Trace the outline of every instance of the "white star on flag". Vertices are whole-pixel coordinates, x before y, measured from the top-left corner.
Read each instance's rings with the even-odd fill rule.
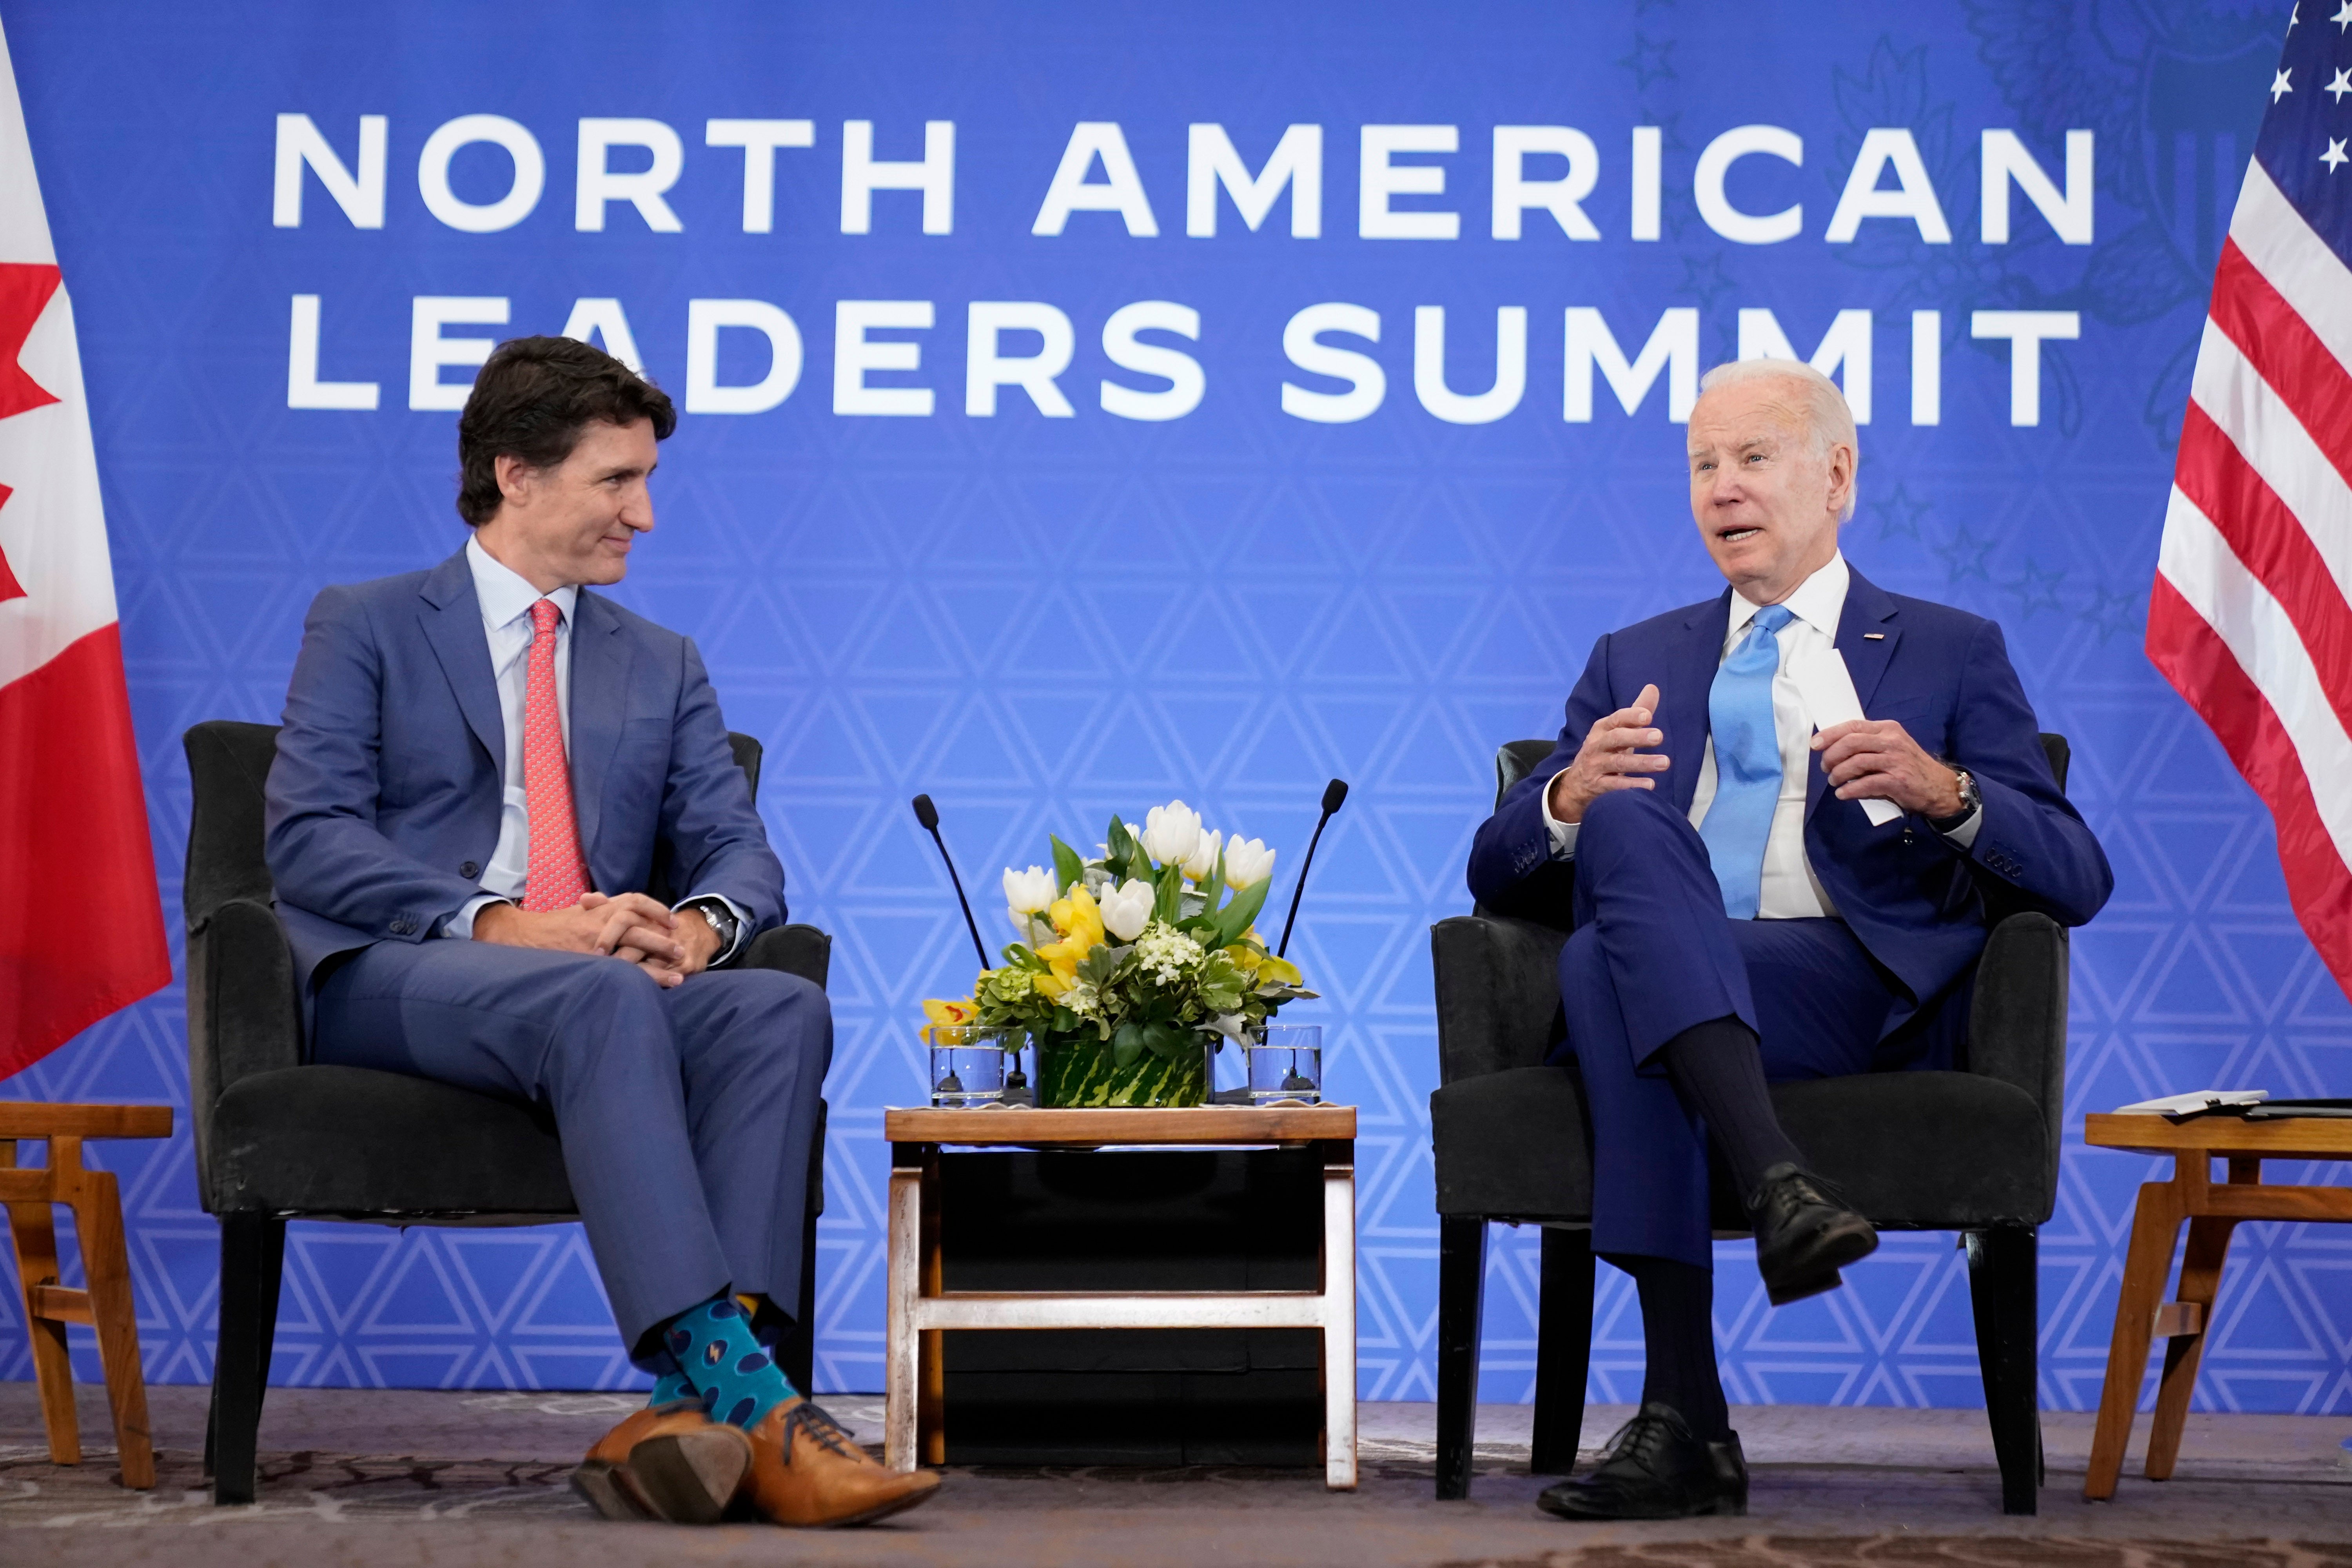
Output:
[[[2352,0],[2344,0],[2337,13],[2328,19],[2338,25],[2340,33],[2352,26]]]
[[[2347,153],[2346,147],[2347,139],[2330,139],[2326,151],[2321,156],[2320,161],[2327,164],[2332,174],[2338,166],[2347,162],[2352,162],[2352,154]]]
[[[2352,92],[2352,69],[2339,69],[2325,89],[2340,104],[2341,99],[2348,92]]]
[[[2290,82],[2291,71],[2284,69],[2277,71],[2271,88],[2271,94],[2274,104],[2285,95],[2293,90]],[[2347,0],[2347,4],[2352,4],[2352,0]]]

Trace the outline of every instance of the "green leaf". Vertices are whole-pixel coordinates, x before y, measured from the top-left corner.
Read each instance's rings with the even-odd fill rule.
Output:
[[[1120,1026],[1112,1038],[1111,1052],[1115,1065],[1122,1068],[1129,1067],[1145,1049],[1149,1041],[1144,1026],[1129,1023]]]
[[[1272,881],[1271,877],[1262,879],[1239,893],[1217,916],[1222,939],[1217,944],[1220,948],[1232,945],[1244,934],[1264,905]]]
[[[1050,966],[1025,945],[1017,942],[1006,944],[1002,952],[1008,965],[1020,967],[1036,973],[1050,973]]]
[[[1144,1045],[1161,1059],[1173,1059],[1192,1039],[1192,1032],[1179,1025],[1167,1022],[1158,1022],[1145,1026],[1141,1031]]]
[[[1197,890],[1202,897],[1204,909],[1210,912],[1216,910],[1224,889],[1224,855],[1222,845],[1209,875],[1198,886]]]
[[[1116,815],[1111,818],[1107,835],[1106,870],[1121,881],[1142,875],[1148,875],[1148,858],[1142,857],[1139,845],[1122,820]],[[1146,859],[1145,869],[1139,873],[1134,862],[1139,858]]]
[[[1082,858],[1056,836],[1049,835],[1055,868],[1057,897],[1066,896],[1072,885],[1084,881],[1084,867]]]
[[[1181,918],[1181,898],[1183,878],[1181,863],[1160,868],[1155,879],[1155,918],[1165,923],[1173,924]]]

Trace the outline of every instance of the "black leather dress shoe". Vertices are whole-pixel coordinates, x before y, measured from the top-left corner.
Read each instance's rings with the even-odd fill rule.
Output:
[[[1607,1458],[1590,1476],[1561,1482],[1539,1494],[1538,1508],[1565,1519],[1598,1521],[1673,1519],[1706,1515],[1744,1515],[1747,1510],[1748,1472],[1736,1432],[1721,1442],[1702,1442],[1695,1436],[1678,1411],[1662,1402],[1648,1403],[1613,1436]]]
[[[1824,1182],[1785,1161],[1768,1169],[1748,1205],[1759,1268],[1771,1304],[1777,1307],[1837,1288],[1843,1283],[1840,1269],[1876,1250],[1876,1231],[1866,1218],[1844,1205]]]

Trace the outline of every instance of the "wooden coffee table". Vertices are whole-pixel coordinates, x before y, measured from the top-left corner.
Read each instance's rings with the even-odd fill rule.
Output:
[[[1248,1107],[1213,1105],[1185,1109],[1045,1110],[1021,1108],[886,1110],[885,1132],[893,1149],[888,1225],[887,1463],[901,1471],[946,1462],[942,1331],[950,1330],[1302,1328],[1320,1331],[1326,1412],[1322,1446],[1328,1488],[1351,1490],[1357,1483],[1355,1422],[1354,1171],[1355,1108],[1339,1106]],[[949,1292],[942,1286],[940,1152],[943,1146],[1088,1150],[1144,1145],[1196,1147],[1314,1146],[1321,1152],[1325,1193],[1321,1289],[1311,1291],[1157,1292]]]
[[[2140,1187],[2084,1495],[2088,1501],[2111,1500],[2118,1483],[2152,1337],[2168,1339],[2144,1471],[2150,1480],[2170,1478],[2231,1233],[2241,1220],[2352,1221],[2352,1188],[2262,1184],[2262,1161],[2285,1159],[2338,1161],[2352,1157],[2352,1121],[2317,1118],[2250,1121],[2225,1116],[2203,1117],[2176,1124],[2156,1115],[2090,1114],[2085,1121],[2085,1142],[2094,1146],[2174,1156],[2172,1179]],[[2183,1220],[2189,1227],[2177,1300],[2161,1300]],[[2227,1184],[2211,1183],[2211,1160],[2228,1160]]]

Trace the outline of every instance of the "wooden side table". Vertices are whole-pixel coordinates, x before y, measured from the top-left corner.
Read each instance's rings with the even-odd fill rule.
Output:
[[[888,1226],[887,1463],[901,1471],[945,1462],[944,1375],[941,1332],[948,1330],[1304,1328],[1320,1331],[1326,1414],[1322,1442],[1328,1488],[1350,1490],[1356,1486],[1354,1254],[1354,1107],[1203,1107],[1160,1110],[888,1110],[884,1129],[893,1149]],[[1315,1146],[1321,1153],[1325,1200],[1321,1288],[1313,1291],[1160,1292],[950,1292],[942,1288],[939,1153],[942,1146],[1078,1150],[1143,1145],[1192,1147]]]
[[[2171,1475],[2231,1237],[2237,1223],[2247,1220],[2352,1222],[2352,1188],[2262,1184],[2261,1163],[2265,1159],[2343,1160],[2352,1157],[2352,1121],[2318,1118],[2251,1121],[2222,1116],[2203,1117],[2176,1124],[2156,1115],[2090,1114],[2085,1121],[2085,1142],[2094,1146],[2174,1156],[2176,1171],[2170,1180],[2140,1187],[2084,1495],[2087,1500],[2110,1500],[2117,1486],[2152,1337],[2168,1340],[2144,1469],[2148,1479],[2164,1480]],[[2183,1220],[2189,1227],[2177,1300],[2161,1300]],[[2227,1184],[2210,1182],[2212,1159],[2228,1161]]]
[[[0,1199],[6,1206],[51,1463],[77,1465],[81,1458],[66,1328],[71,1322],[91,1325],[97,1334],[125,1488],[152,1489],[155,1472],[116,1176],[81,1164],[81,1142],[88,1138],[158,1138],[170,1136],[173,1115],[170,1107],[0,1102]],[[88,1289],[67,1289],[61,1281],[52,1207],[62,1204],[73,1212]],[[45,1167],[19,1168],[16,1147],[19,1141],[47,1143]]]

